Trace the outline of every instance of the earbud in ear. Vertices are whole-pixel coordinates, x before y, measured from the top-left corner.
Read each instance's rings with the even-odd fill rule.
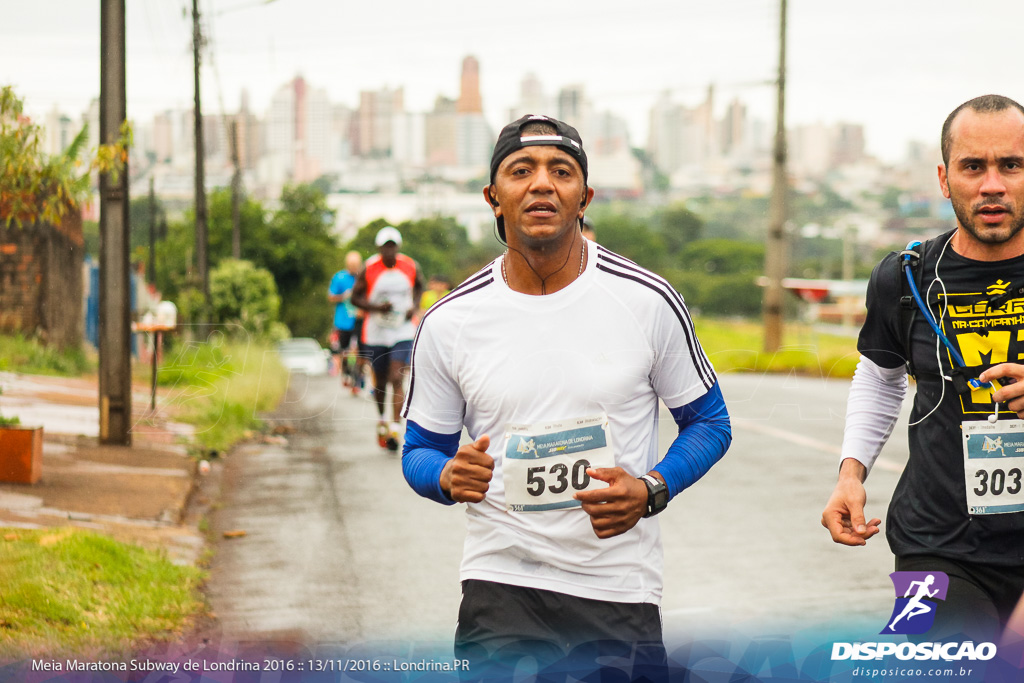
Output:
[[[493,195],[490,196],[490,200],[491,204],[495,207],[498,207],[499,205],[498,201],[496,199]]]

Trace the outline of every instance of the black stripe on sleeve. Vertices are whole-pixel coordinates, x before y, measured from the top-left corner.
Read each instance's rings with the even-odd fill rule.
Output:
[[[712,366],[701,346],[687,308],[681,295],[663,278],[639,266],[628,259],[601,247],[603,253],[599,254],[599,258],[626,270],[629,270],[646,277],[658,285],[673,298],[676,303],[674,307],[677,316],[681,317],[688,341],[698,349],[697,357],[701,362],[699,366],[704,369],[713,382],[715,381],[715,374]],[[692,333],[692,340],[689,338]]]
[[[716,379],[712,368],[697,340],[696,335],[691,326],[685,307],[679,308],[677,301],[678,294],[670,287],[660,287],[646,279],[632,274],[618,271],[601,262],[601,256],[596,267],[601,271],[636,282],[656,292],[666,301],[678,320],[684,332],[692,362],[703,384],[709,390],[714,384]],[[619,267],[626,267],[619,264],[613,264]],[[671,295],[666,289],[671,290]]]

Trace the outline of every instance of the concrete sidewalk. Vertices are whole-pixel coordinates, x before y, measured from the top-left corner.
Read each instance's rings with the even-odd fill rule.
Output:
[[[159,399],[156,413],[150,413],[149,387],[133,386],[133,445],[129,447],[100,445],[97,438],[99,421],[97,380],[93,379],[72,379],[0,373],[0,414],[20,417],[22,424],[45,428],[41,479],[34,485],[0,483],[0,527],[35,528],[70,526],[94,530],[124,541],[166,551],[174,562],[195,564],[204,548],[204,537],[199,528],[203,505],[209,504],[201,490],[207,485],[182,442],[190,435],[190,429],[161,415]],[[216,478],[218,467],[210,477]]]

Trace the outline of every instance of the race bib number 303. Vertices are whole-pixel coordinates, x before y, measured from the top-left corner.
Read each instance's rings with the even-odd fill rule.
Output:
[[[589,468],[615,467],[615,462],[607,416],[598,416],[568,419],[530,425],[510,425],[506,428],[503,471],[507,510],[514,512],[534,512],[578,507],[582,504],[572,498],[575,492],[608,486],[605,482],[593,479],[585,472]]]
[[[994,424],[981,421],[962,422],[962,428],[967,506],[969,515],[982,515],[1019,512],[1024,511],[1024,420],[1000,420]]]

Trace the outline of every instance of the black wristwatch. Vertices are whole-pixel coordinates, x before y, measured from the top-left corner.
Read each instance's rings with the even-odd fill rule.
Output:
[[[638,478],[645,483],[648,492],[647,505],[647,510],[643,517],[650,517],[659,513],[666,508],[669,500],[669,494],[667,485],[654,476],[645,474]]]

